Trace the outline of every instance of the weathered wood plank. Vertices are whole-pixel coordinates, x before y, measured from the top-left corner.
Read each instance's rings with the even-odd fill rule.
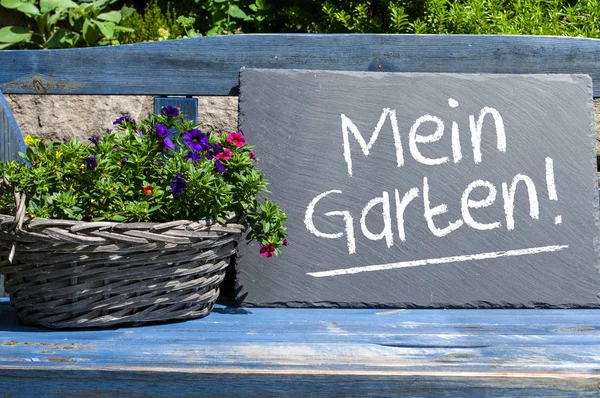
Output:
[[[404,376],[388,375],[379,376],[314,374],[308,375],[261,374],[204,374],[169,372],[159,373],[139,371],[135,372],[122,372],[100,371],[80,372],[71,370],[43,372],[36,369],[25,372],[3,372],[0,387],[7,397],[39,398],[42,391],[45,398],[82,397],[173,397],[294,397],[298,398],[311,397],[471,397],[563,397],[567,396],[586,397],[598,397],[597,386],[588,380],[568,380],[525,378],[520,379],[500,377],[494,378],[408,375]],[[20,382],[20,387],[14,387]]]
[[[19,128],[10,107],[1,91],[0,94],[0,161],[7,161],[21,159],[17,153],[26,151],[25,144]],[[6,296],[4,288],[4,276],[0,274],[0,297]],[[0,261],[4,260],[3,256],[0,254]]]
[[[320,391],[330,395],[353,388],[378,389],[383,396],[402,390],[423,394],[437,388],[473,396],[485,391],[510,395],[547,396],[575,393],[581,396],[597,394],[597,384],[600,380],[600,312],[592,310],[439,310],[250,309],[219,307],[208,317],[201,320],[114,330],[53,331],[23,326],[18,323],[8,303],[0,304],[0,391],[22,396],[51,388],[56,396],[77,391],[126,391],[134,387],[141,392],[158,395],[177,392],[233,393],[247,391],[301,393],[317,391],[312,383],[318,383]],[[337,391],[331,383],[340,383]]]
[[[0,89],[6,93],[91,94],[200,95],[237,95],[238,70],[242,67],[265,68],[344,70],[361,71],[491,73],[579,73],[590,74],[595,82],[600,81],[600,40],[562,37],[462,35],[256,35],[252,34],[211,37],[105,47],[43,51],[33,50],[13,50],[0,52]],[[600,97],[600,84],[595,84],[594,95]]]
[[[0,94],[0,161],[8,161],[21,159],[18,154],[20,152],[25,152],[26,148],[22,135],[10,107],[1,91]]]

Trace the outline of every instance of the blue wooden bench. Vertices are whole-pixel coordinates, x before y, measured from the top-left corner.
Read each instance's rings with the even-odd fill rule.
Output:
[[[0,396],[116,396],[128,394],[139,396],[254,396],[308,396],[317,394],[335,396],[441,396],[598,396],[600,392],[600,310],[459,310],[283,309],[235,308],[220,304],[208,318],[194,321],[108,330],[55,331],[19,325],[7,299],[0,299]],[[238,35],[108,47],[49,51],[0,51],[0,92],[15,94],[51,94],[236,95],[240,67],[381,71],[525,73],[587,73],[600,83],[600,41],[590,39],[502,36],[298,35]],[[0,96],[0,156],[12,159],[24,144],[4,98]],[[600,98],[600,84],[595,84],[594,95]]]

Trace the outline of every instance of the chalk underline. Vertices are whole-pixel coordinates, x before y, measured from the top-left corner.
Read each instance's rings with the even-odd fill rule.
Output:
[[[468,255],[464,255],[447,257],[427,259],[409,261],[357,267],[317,272],[311,272],[306,274],[315,277],[322,277],[360,273],[393,269],[400,268],[413,267],[432,264],[439,264],[460,262],[508,257],[528,255],[559,251],[568,248],[568,245],[554,245],[552,246],[546,246],[512,250],[491,252]]]

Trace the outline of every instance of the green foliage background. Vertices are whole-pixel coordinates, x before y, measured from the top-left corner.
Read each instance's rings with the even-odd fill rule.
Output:
[[[229,23],[220,33],[242,32],[253,33],[305,32],[310,33],[416,33],[445,34],[507,34],[562,35],[600,38],[600,0],[378,0],[185,0],[177,2],[176,9],[180,15],[193,14],[196,18],[195,29],[204,34],[211,34],[211,29]],[[229,7],[235,7],[235,11],[225,21]]]
[[[124,32],[133,33],[131,29],[120,26],[121,22],[134,13],[134,9],[126,7],[118,7],[117,0],[98,0],[82,2],[75,2],[71,0],[0,0],[0,49],[17,48],[49,49],[71,47],[94,46],[114,44],[115,33]]]
[[[76,1],[80,4],[94,4],[93,9],[105,13],[118,12],[122,17],[113,20],[116,26],[113,32],[100,32],[94,38],[79,25],[59,22],[49,28],[60,29],[60,41],[55,39],[44,44],[53,32],[46,32],[44,41],[36,33],[28,42],[29,32],[39,27],[39,21],[33,21],[34,15],[19,11],[31,6],[14,8],[14,2],[21,2],[41,6],[43,2],[59,5],[74,2],[67,0],[1,0],[11,5],[11,9],[0,6],[0,28],[12,27],[9,36],[13,44],[0,44],[0,48],[48,48],[116,44],[163,40],[204,35],[251,33],[386,33],[431,34],[512,34],[572,36],[596,38],[600,37],[600,0],[182,0],[178,1],[158,0],[145,1],[135,0],[110,0]],[[94,25],[103,28],[107,22],[101,20]],[[86,18],[91,22],[97,13]],[[65,15],[74,11],[65,11]]]
[[[155,0],[147,3],[142,12],[135,12],[128,18],[123,21],[122,26],[133,30],[133,33],[123,32],[119,32],[116,37],[121,44],[125,44],[138,42],[174,39],[182,37],[185,33],[180,23],[176,21],[177,17],[176,13],[171,3],[163,4],[161,8]]]

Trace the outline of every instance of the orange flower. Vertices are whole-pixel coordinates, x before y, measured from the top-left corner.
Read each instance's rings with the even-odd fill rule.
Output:
[[[153,186],[149,185],[148,185],[144,187],[143,186],[143,190],[144,194],[148,195],[152,195],[154,194],[154,190]]]

